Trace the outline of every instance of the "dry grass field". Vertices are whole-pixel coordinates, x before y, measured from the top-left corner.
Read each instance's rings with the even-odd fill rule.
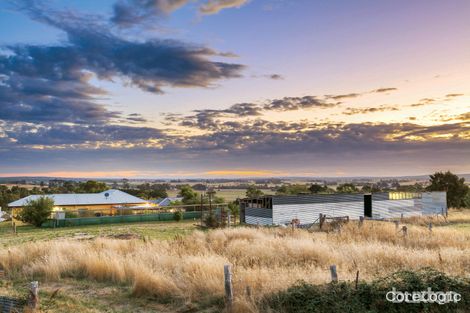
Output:
[[[208,312],[224,303],[223,266],[230,263],[233,267],[234,291],[236,299],[234,310],[241,312],[260,312],[256,305],[263,296],[286,288],[300,280],[317,284],[328,282],[330,278],[329,265],[337,265],[340,280],[353,280],[358,269],[362,280],[368,280],[404,269],[416,270],[425,267],[431,267],[449,274],[468,277],[470,270],[470,233],[466,227],[452,227],[470,223],[470,214],[465,212],[452,212],[447,222],[436,220],[431,233],[426,226],[429,220],[425,218],[407,220],[408,237],[397,231],[393,223],[366,221],[361,228],[355,221],[345,225],[340,232],[322,232],[276,228],[257,228],[240,227],[203,232],[195,231],[186,236],[178,235],[169,240],[162,240],[142,238],[125,240],[101,237],[86,240],[67,237],[15,245],[0,251],[0,266],[7,273],[13,284],[38,279],[51,293],[55,287],[66,290],[75,289],[66,286],[79,286],[87,282],[89,292],[97,293],[104,288],[110,293],[109,297],[122,297],[123,292],[138,305],[144,305],[140,311],[144,312],[149,302],[153,305],[163,305],[168,311],[185,308],[199,308]],[[114,308],[113,312],[131,312],[123,304]],[[252,297],[247,297],[245,290],[248,285],[252,291]],[[90,310],[80,309],[84,312],[101,312]]]

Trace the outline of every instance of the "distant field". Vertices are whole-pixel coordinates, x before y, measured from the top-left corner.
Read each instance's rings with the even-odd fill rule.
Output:
[[[216,196],[224,198],[225,200],[230,202],[235,200],[238,198],[245,198],[246,196],[246,190],[244,189],[219,189],[221,190],[216,190]],[[176,190],[171,190],[167,192],[170,197],[174,197],[177,196],[178,191]],[[269,189],[260,189],[266,194],[274,194],[272,193],[274,192]]]
[[[29,189],[33,189],[35,187],[41,188],[41,186],[39,185],[23,184],[0,184],[1,185],[3,185],[9,188],[16,186],[23,188]]]

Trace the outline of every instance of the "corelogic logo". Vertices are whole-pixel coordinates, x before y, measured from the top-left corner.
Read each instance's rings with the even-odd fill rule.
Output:
[[[437,303],[441,305],[451,303],[457,303],[461,300],[461,296],[459,293],[452,291],[442,292],[444,291],[432,291],[430,287],[425,291],[420,291],[406,292],[398,291],[393,286],[392,291],[387,292],[386,297],[387,301],[394,303]]]

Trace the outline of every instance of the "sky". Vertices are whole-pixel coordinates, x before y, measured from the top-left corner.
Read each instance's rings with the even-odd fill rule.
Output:
[[[434,1],[244,0],[8,0],[0,2],[0,176],[34,176],[116,178],[323,176],[386,176],[421,175],[443,170],[470,174],[470,2],[465,0]]]

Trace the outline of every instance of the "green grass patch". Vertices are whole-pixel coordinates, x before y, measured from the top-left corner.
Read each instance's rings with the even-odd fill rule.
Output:
[[[12,232],[11,222],[4,222],[0,223],[0,247],[5,247],[20,244],[26,242],[31,242],[49,240],[61,238],[68,238],[86,235],[87,236],[117,236],[123,234],[130,234],[144,238],[165,240],[172,239],[178,235],[184,236],[193,232],[196,228],[197,221],[187,221],[173,222],[175,221],[164,222],[160,221],[156,222],[132,223],[122,224],[96,225],[91,225],[50,229],[51,228],[39,228],[29,225],[21,225],[17,226],[17,235]]]

